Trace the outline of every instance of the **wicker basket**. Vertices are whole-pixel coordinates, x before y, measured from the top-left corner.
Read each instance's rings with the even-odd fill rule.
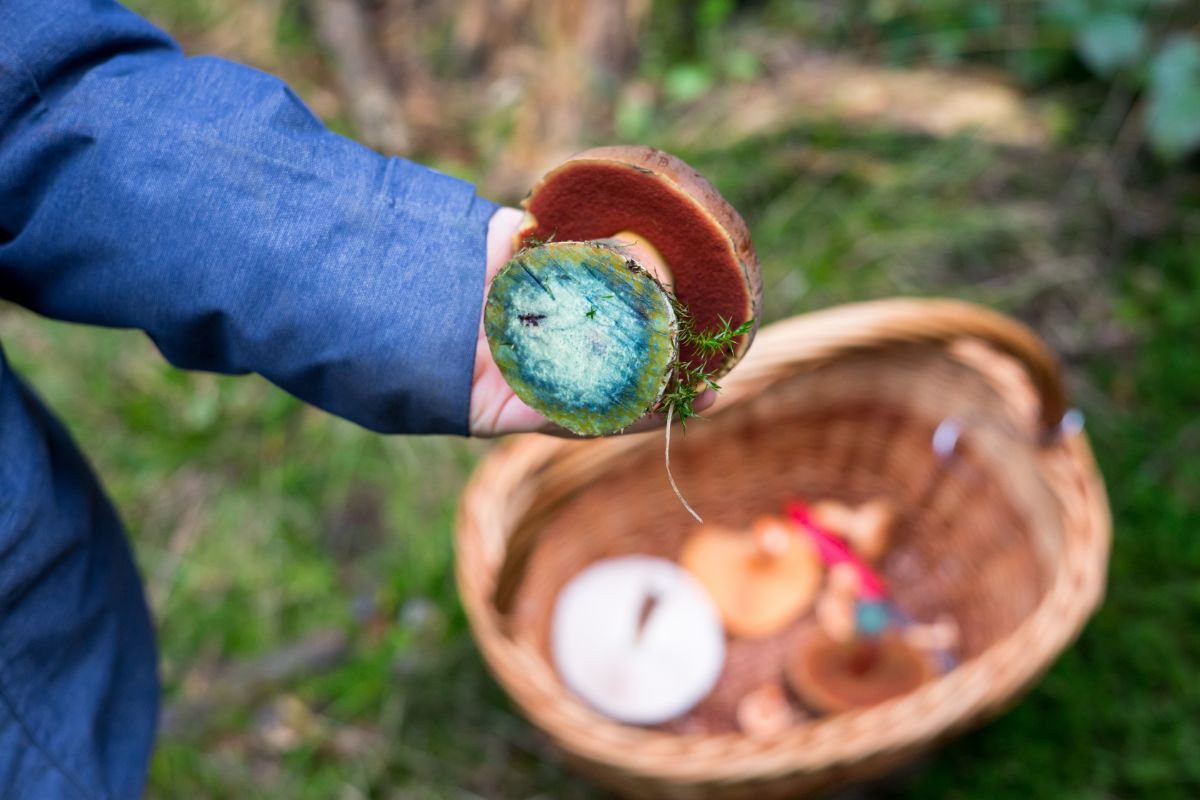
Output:
[[[789,798],[880,776],[946,737],[1001,711],[1038,677],[1078,633],[1103,596],[1111,524],[1104,489],[1084,435],[1063,423],[1066,406],[1059,368],[1043,344],[1024,326],[996,313],[956,301],[903,299],[852,305],[783,321],[762,331],[749,355],[729,377],[719,404],[672,443],[672,466],[681,489],[707,521],[743,527],[761,513],[778,511],[788,498],[837,498],[852,502],[885,495],[901,509],[894,540],[882,567],[900,607],[920,619],[950,613],[963,630],[961,665],[908,695],[871,708],[806,720],[773,738],[749,738],[728,725],[731,702],[781,667],[781,639],[730,643],[725,670],[711,698],[681,722],[653,729],[625,726],[598,715],[561,685],[548,658],[547,631],[555,596],[569,578],[595,559],[634,552],[673,557],[694,525],[671,492],[664,472],[661,434],[586,441],[523,437],[494,450],[481,464],[462,499],[457,533],[459,586],[475,637],[493,673],[527,716],[587,775],[629,797]]]

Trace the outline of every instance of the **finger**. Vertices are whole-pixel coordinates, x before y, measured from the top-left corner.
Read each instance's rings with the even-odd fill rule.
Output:
[[[487,234],[487,265],[486,278],[490,281],[511,258],[513,254],[513,241],[524,217],[524,212],[519,209],[508,207],[500,207],[489,219]]]
[[[717,401],[717,393],[710,389],[706,388],[693,402],[693,408],[697,411],[702,411],[711,407]]]

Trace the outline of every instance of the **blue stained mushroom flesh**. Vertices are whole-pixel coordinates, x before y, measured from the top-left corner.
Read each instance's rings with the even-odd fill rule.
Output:
[[[617,249],[592,243],[560,242],[521,250],[496,276],[490,288],[484,314],[485,331],[494,360],[508,384],[522,401],[556,424],[581,435],[601,435],[621,431],[657,404],[666,386],[676,354],[677,324],[669,296],[655,279]]]

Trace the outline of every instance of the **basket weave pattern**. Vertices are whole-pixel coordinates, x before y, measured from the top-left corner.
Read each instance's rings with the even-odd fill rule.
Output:
[[[682,719],[654,729],[623,726],[592,711],[559,682],[548,655],[549,620],[557,593],[573,575],[596,559],[635,552],[674,558],[694,525],[671,492],[663,471],[662,436],[642,435],[581,442],[530,437],[508,442],[484,460],[463,497],[458,526],[458,581],[474,634],[493,673],[529,718],[565,751],[581,770],[630,797],[786,797],[876,777],[949,735],[985,719],[1013,701],[1077,634],[1102,597],[1111,528],[1105,494],[1084,435],[1056,436],[1066,403],[1058,367],[1044,346],[1025,327],[992,312],[954,301],[892,300],[848,306],[792,319],[763,330],[749,355],[729,377],[717,406],[672,443],[675,480],[706,521],[742,528],[762,513],[778,513],[789,498],[856,501],[885,495],[901,510],[892,545],[881,566],[898,606],[919,620],[949,612],[963,631],[960,666],[916,691],[875,707],[807,720],[772,738],[750,738],[735,731],[732,713],[741,695],[779,674],[792,630],[763,640],[732,640],[725,669],[713,695]],[[949,417],[964,431],[951,458],[939,457],[930,446],[936,427]]]

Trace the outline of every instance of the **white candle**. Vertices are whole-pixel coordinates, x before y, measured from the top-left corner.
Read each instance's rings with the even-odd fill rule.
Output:
[[[552,621],[551,646],[556,667],[565,684],[602,714],[630,724],[655,724],[675,718],[692,708],[711,691],[721,672],[725,656],[724,633],[716,607],[698,581],[674,563],[660,558],[634,555],[599,561],[574,577],[559,594]]]

